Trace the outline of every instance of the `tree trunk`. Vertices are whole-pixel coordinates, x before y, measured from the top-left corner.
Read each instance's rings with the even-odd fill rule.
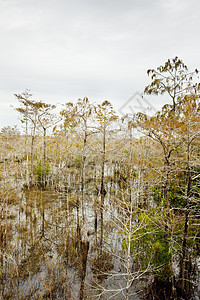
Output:
[[[85,224],[85,191],[84,193],[85,189],[85,170],[86,154],[87,137],[87,134],[85,130],[84,140],[83,151],[82,160],[81,177],[81,200],[82,212],[83,224]]]
[[[43,161],[44,171],[46,167],[46,128],[42,128],[44,129],[43,138],[43,143],[44,147],[43,145],[44,149],[43,152],[44,150],[43,157]]]
[[[33,134],[31,141],[31,186],[33,186],[33,157],[34,145],[34,141],[35,137]]]
[[[96,196],[97,191],[96,189],[94,192],[94,216],[95,214],[94,220],[94,222],[95,236],[97,240],[97,221],[98,223],[97,214],[97,194]],[[96,167],[94,167],[94,185],[96,188],[97,190],[96,182]]]
[[[102,158],[102,162],[101,179],[101,188],[100,186],[101,198],[100,215],[101,232],[100,241],[100,248],[102,252],[103,239],[103,235],[104,223],[103,219],[104,215],[104,200],[106,191],[105,190],[104,185],[104,181],[105,163],[105,158],[106,144],[105,133],[105,129],[104,127],[103,136],[103,145]]]
[[[188,136],[187,155],[187,185],[186,190],[185,205],[185,211],[184,230],[182,248],[182,256],[180,266],[180,271],[181,289],[181,293],[184,298],[185,293],[187,293],[185,286],[186,280],[186,270],[187,250],[187,243],[189,227],[189,203],[192,185],[192,179],[190,167],[190,142],[189,127],[189,123],[188,126]]]
[[[170,165],[169,161],[166,161],[164,164],[163,176],[163,180],[162,180],[163,182],[162,195],[163,199],[166,201],[166,205],[168,212],[169,210],[169,202],[168,187],[169,177],[170,169],[169,171]]]
[[[43,171],[42,178],[43,176],[42,181],[42,182],[45,189],[46,183],[46,146],[47,148],[46,141],[46,128],[42,128],[44,129],[43,136],[43,149],[44,147],[43,152],[44,150],[43,155]]]
[[[81,241],[80,248],[81,267],[81,282],[80,293],[79,300],[83,300],[84,298],[84,286],[86,274],[87,264],[88,253],[89,247],[89,242],[87,241],[88,242]]]

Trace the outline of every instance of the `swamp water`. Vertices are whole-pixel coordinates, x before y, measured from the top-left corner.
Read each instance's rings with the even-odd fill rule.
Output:
[[[5,186],[4,199],[2,206],[0,272],[0,299],[120,299],[126,299],[127,271],[127,254],[122,248],[123,236],[119,233],[123,223],[127,220],[125,214],[117,208],[116,202],[117,196],[117,184],[110,185],[108,181],[106,185],[107,194],[104,199],[103,244],[99,243],[101,233],[100,222],[100,196],[91,192],[91,186],[86,189],[85,197],[86,225],[82,229],[81,208],[78,204],[81,189],[73,187],[72,189],[60,188],[56,191],[44,191],[37,189],[23,190],[21,182],[15,182],[13,187]],[[129,287],[129,299],[141,299],[137,293],[138,289],[133,277],[133,283]],[[84,229],[86,233],[86,241],[80,241],[79,234]]]

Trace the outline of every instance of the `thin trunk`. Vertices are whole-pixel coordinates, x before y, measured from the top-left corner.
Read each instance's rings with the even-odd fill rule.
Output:
[[[45,213],[44,202],[42,198],[42,237],[46,236],[45,235]]]
[[[96,192],[98,191],[95,191],[94,194],[94,212],[95,216],[94,221],[95,237],[97,238],[97,199]],[[94,169],[94,185],[96,188],[96,166]]]
[[[33,154],[34,148],[34,143],[35,137],[33,134],[31,142],[31,187],[33,184],[33,160],[34,152]]]
[[[102,162],[101,179],[101,189],[100,187],[101,194],[101,198],[100,215],[101,229],[100,244],[101,252],[102,250],[103,240],[104,220],[103,222],[104,212],[104,202],[105,194],[104,181],[105,165],[105,161],[106,143],[106,134],[105,129],[104,127],[103,136],[103,140]]]
[[[189,214],[188,210],[185,214],[184,234],[182,248],[182,255],[180,271],[181,285],[181,289],[183,294],[184,293],[185,287],[185,282],[186,278],[185,273],[186,264],[187,248],[188,228],[189,230]]]
[[[130,166],[131,166],[129,175],[130,177],[130,181],[128,185],[128,190],[129,194],[130,204],[129,229],[127,226],[128,232],[128,240],[127,259],[127,265],[126,286],[126,300],[129,300],[130,279],[131,271],[131,238],[132,234],[131,229],[132,225],[133,213],[133,195],[132,191],[133,185],[133,180],[134,172],[132,166],[132,129],[130,132],[130,155],[129,160]],[[137,199],[139,195],[140,183],[140,172],[138,172],[139,177],[138,182],[136,198],[136,206],[137,204]]]
[[[44,170],[46,167],[46,128],[42,128],[44,129],[43,138],[44,151],[43,156],[43,160]]]
[[[85,197],[85,168],[86,156],[87,136],[87,126],[85,122],[84,144],[83,145],[82,168],[81,169],[81,195],[82,215],[82,220],[81,235],[80,246],[79,244],[81,263],[81,283],[79,300],[83,300],[84,298],[84,286],[86,274],[87,262],[88,253],[89,247],[89,243],[87,240],[87,225],[86,216]]]
[[[28,147],[28,122],[26,119],[26,130],[25,139],[25,143],[26,159],[26,182],[28,186],[29,184],[29,162]]]
[[[44,147],[43,152],[44,150],[43,155],[43,173],[42,178],[43,176],[42,180],[42,184],[43,183],[45,189],[46,183],[46,146],[47,148],[46,141],[46,128],[42,128],[44,129],[43,136],[43,149]]]
[[[165,205],[166,205],[168,212],[169,210],[169,195],[168,191],[169,187],[168,188],[169,181],[169,177],[170,169],[169,171],[170,165],[170,164],[168,160],[164,163],[163,176],[162,182],[163,180],[162,195],[163,199],[166,201]]]
[[[83,152],[82,160],[81,177],[81,200],[82,212],[83,224],[85,224],[85,170],[86,154],[87,137],[87,132],[85,131],[84,139]]]
[[[180,266],[180,270],[181,288],[182,294],[183,296],[185,292],[186,274],[186,269],[187,249],[187,243],[189,227],[189,209],[188,204],[189,206],[190,193],[191,195],[192,182],[190,166],[190,143],[189,128],[189,124],[188,127],[188,137],[187,156],[187,185],[185,203],[185,212],[184,231],[182,249],[182,257]]]
[[[69,246],[70,242],[69,233],[69,225],[70,227],[69,220],[69,197],[68,193],[70,186],[70,175],[69,173],[68,178],[66,198],[67,202],[66,215],[66,263],[68,268],[69,260]],[[66,269],[67,271],[67,268]]]
[[[128,241],[127,258],[127,266],[126,285],[126,300],[130,299],[129,298],[130,281],[131,265],[131,234],[132,218],[133,213],[132,198],[132,193],[130,189],[130,199],[131,207],[129,223]]]
[[[89,246],[89,242],[82,242],[81,240],[80,249],[81,266],[81,282],[80,291],[79,300],[81,300],[85,299],[84,296],[84,289],[85,281],[87,266],[87,262]]]
[[[80,203],[80,187],[78,186],[77,196],[76,203],[76,208],[77,212],[76,210],[77,218],[77,243],[78,249],[79,249],[81,237],[80,228],[80,219],[79,215]],[[79,180],[81,179],[77,178],[77,182],[79,182]]]

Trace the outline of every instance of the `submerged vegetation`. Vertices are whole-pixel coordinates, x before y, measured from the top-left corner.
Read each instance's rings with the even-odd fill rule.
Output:
[[[167,104],[152,116],[142,112],[120,118],[115,112],[111,103],[106,101],[99,105],[91,104],[87,98],[80,99],[75,103],[67,103],[58,116],[54,112],[55,106],[39,101],[32,100],[32,96],[29,91],[15,95],[19,102],[18,108],[25,131],[21,134],[16,128],[4,127],[0,133],[1,144],[0,161],[0,197],[1,213],[0,236],[0,299],[162,299],[200,299],[200,269],[199,264],[200,252],[200,113],[198,71],[190,72],[180,59],[176,57],[155,70],[147,70],[152,82],[145,89],[146,94],[168,94],[172,100],[172,105]],[[46,133],[51,129],[51,134]]]

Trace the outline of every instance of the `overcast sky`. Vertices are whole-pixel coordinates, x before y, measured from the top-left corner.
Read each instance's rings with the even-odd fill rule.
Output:
[[[22,92],[30,88],[35,100],[40,100],[51,103],[64,103],[68,101],[75,101],[86,96],[93,102],[100,102],[104,100],[110,100],[117,111],[135,92],[142,92],[149,81],[145,71],[149,68],[155,68],[170,58],[179,56],[190,69],[200,68],[200,41],[199,37],[200,25],[199,13],[200,9],[200,0],[195,0],[97,0],[0,0],[0,127],[17,124],[17,114],[9,105],[17,106],[18,103],[13,94]],[[150,99],[155,106],[163,100]]]

